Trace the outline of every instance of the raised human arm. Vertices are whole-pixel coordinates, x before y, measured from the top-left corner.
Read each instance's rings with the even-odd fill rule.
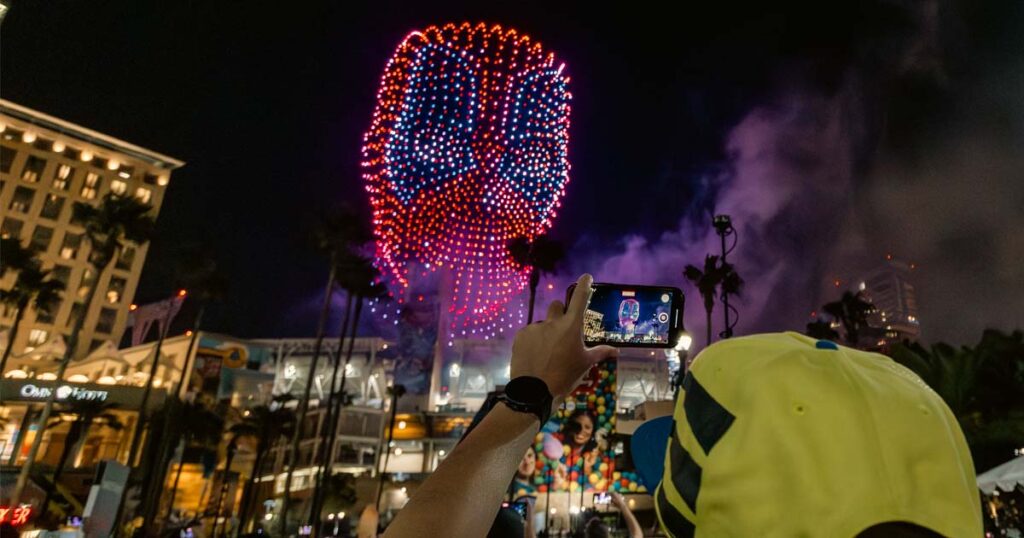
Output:
[[[541,426],[535,415],[513,411],[503,404],[495,407],[453,451],[416,492],[385,532],[385,538],[408,538],[424,536],[478,537],[486,535],[500,506],[503,494],[529,445]],[[583,343],[582,324],[591,289],[592,277],[584,274],[579,280],[566,313],[562,302],[556,301],[549,306],[546,320],[523,328],[516,336],[513,346],[511,364],[511,378],[527,376],[539,378],[546,384],[556,403],[562,401],[592,365],[605,358],[616,356],[618,351],[605,345],[587,349]]]
[[[620,512],[626,523],[629,533],[630,538],[643,538],[643,531],[641,526],[622,495],[616,492],[611,492],[610,494],[613,502]]]

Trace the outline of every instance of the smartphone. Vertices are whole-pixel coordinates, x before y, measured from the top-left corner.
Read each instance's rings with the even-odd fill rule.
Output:
[[[510,503],[502,503],[508,505],[507,507],[512,509],[518,513],[523,519],[526,519],[528,515],[528,501],[517,501]]]
[[[605,283],[596,283],[592,285],[593,291],[584,317],[584,335],[587,346],[604,344],[620,347],[668,348],[674,347],[683,331],[682,314],[685,300],[682,290],[675,287],[659,286],[628,285]],[[568,305],[575,287],[574,283],[567,291],[566,305]]]
[[[609,492],[599,492],[594,494],[593,501],[593,505],[605,505],[611,503],[611,498]]]

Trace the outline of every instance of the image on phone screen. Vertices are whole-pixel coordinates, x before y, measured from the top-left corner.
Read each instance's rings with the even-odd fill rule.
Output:
[[[599,492],[594,494],[593,500],[593,504],[596,505],[606,504],[610,503],[611,499],[610,494],[606,492]]]
[[[587,343],[604,343],[623,346],[660,346],[669,347],[675,343],[670,341],[674,326],[679,321],[676,309],[678,290],[672,288],[639,286],[633,287],[601,284],[595,285],[584,319],[584,336]]]

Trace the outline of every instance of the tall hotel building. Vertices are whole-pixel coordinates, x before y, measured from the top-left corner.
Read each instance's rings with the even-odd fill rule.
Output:
[[[92,286],[99,286],[97,295],[87,314],[74,358],[80,358],[105,341],[118,342],[124,329],[148,249],[147,245],[126,249],[98,283],[96,272],[88,263],[89,246],[81,227],[70,221],[74,202],[98,204],[107,193],[134,196],[153,207],[154,215],[159,211],[172,171],[184,165],[181,161],[5,100],[0,100],[0,236],[19,240],[38,249],[45,268],[66,285],[61,304],[49,315],[31,310],[26,313],[12,343],[10,333],[15,313],[14,308],[0,308],[0,350],[9,345],[14,346],[4,374],[8,378],[36,377],[56,368],[53,355],[62,354],[72,326],[84,307],[83,302]],[[10,289],[16,276],[10,272],[0,281],[0,289]]]

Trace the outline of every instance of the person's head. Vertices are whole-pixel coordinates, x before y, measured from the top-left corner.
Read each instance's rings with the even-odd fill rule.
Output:
[[[581,447],[591,440],[593,436],[596,423],[594,416],[587,409],[577,409],[571,413],[567,421],[567,425],[573,425],[569,429],[566,442],[574,447]]]
[[[781,536],[834,536],[838,538],[981,536],[982,521],[971,455],[956,419],[942,399],[917,376],[885,356],[844,347],[794,333],[757,335],[724,340],[705,349],[693,362],[683,382],[673,415],[649,421],[634,432],[632,456],[647,488],[653,491],[659,522],[675,536],[759,535],[768,527]]]
[[[610,538],[610,531],[607,524],[603,522],[600,518],[595,516],[588,520],[584,528],[584,538]]]
[[[519,479],[525,481],[532,477],[536,468],[536,453],[534,447],[530,446],[527,450],[517,469],[516,476]]]

